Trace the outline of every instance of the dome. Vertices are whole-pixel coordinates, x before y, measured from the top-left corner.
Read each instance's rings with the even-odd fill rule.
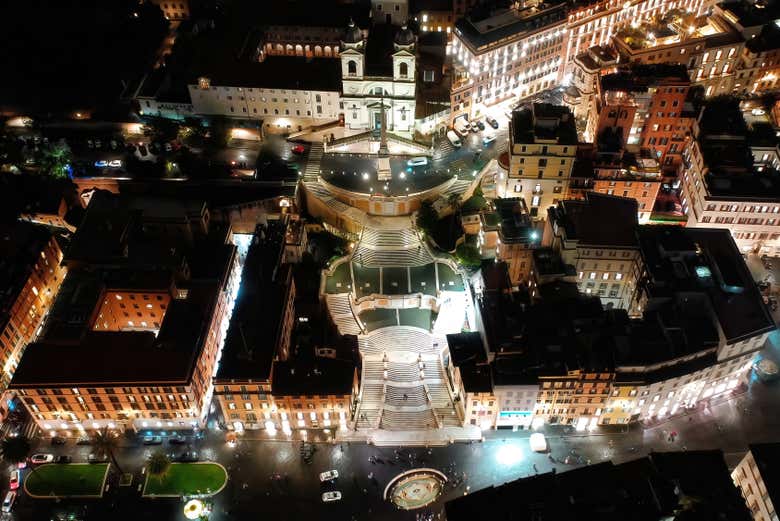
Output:
[[[361,29],[357,27],[353,20],[350,19],[349,23],[344,35],[344,43],[360,43],[363,39],[363,35]]]
[[[395,44],[405,46],[414,44],[415,40],[415,36],[413,32],[404,24],[396,35],[395,40]]]

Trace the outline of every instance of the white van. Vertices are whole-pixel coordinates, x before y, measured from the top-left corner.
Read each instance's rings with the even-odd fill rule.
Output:
[[[457,133],[451,130],[449,131],[448,131],[446,135],[448,139],[453,146],[459,149],[462,145],[461,141]]]

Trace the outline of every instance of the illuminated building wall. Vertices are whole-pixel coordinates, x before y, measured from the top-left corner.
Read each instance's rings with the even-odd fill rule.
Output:
[[[531,385],[502,385],[494,386],[494,393],[498,403],[498,410],[496,414],[495,423],[495,428],[514,428],[525,429],[530,428],[533,418],[533,413],[538,399],[539,387],[537,384]]]
[[[773,502],[773,496],[777,501],[777,486],[774,479],[774,469],[777,459],[777,443],[768,443],[755,445],[751,444],[748,451],[731,473],[734,483],[738,488],[752,514],[754,521],[769,521],[777,518],[776,508]],[[767,491],[767,481],[770,487]]]
[[[158,5],[163,12],[164,17],[168,20],[186,20],[189,16],[189,0],[150,0],[156,5]]]
[[[166,292],[141,292],[112,290],[106,292],[94,323],[93,330],[100,331],[147,330],[159,330],[159,328],[171,299],[170,294]]]
[[[543,377],[539,377],[540,385],[539,396],[535,407],[534,416],[536,422],[569,424],[581,429],[597,425],[599,417],[606,405],[614,377],[614,373],[589,373],[578,371],[570,371],[567,375]]]
[[[465,420],[466,424],[478,426],[483,429],[492,428],[495,424],[499,407],[497,397],[491,392],[465,392]]]
[[[277,431],[288,432],[294,429],[334,429],[346,430],[348,423],[351,419],[350,407],[352,395],[337,395],[275,396],[271,395],[271,386],[270,382],[237,383],[218,386],[216,394],[229,429],[238,431],[264,429],[270,434]]]
[[[32,263],[26,266],[28,274],[9,287],[4,299],[3,311],[0,315],[0,362],[3,370],[0,384],[3,392],[10,381],[26,346],[37,336],[39,328],[48,312],[67,271],[61,263],[63,255],[56,239],[43,229],[25,223],[21,223],[16,226],[29,226],[31,232],[40,235],[40,240],[30,244],[29,254],[34,255]],[[23,245],[27,242],[10,231],[8,241],[14,241],[14,247]],[[0,244],[0,255],[11,261],[16,258]],[[5,415],[5,401],[0,406],[0,418]],[[8,272],[7,265],[3,270]]]

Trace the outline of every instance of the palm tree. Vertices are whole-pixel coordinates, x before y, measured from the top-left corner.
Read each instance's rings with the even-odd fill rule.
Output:
[[[150,455],[147,461],[147,470],[150,476],[160,478],[166,475],[170,468],[171,464],[171,460],[162,450],[158,450]]]
[[[108,427],[104,427],[95,432],[92,438],[92,444],[97,454],[101,456],[108,456],[121,474],[122,470],[116,459],[114,452],[119,447],[119,437],[117,433],[109,430]]]
[[[22,436],[18,436],[14,437],[9,437],[2,440],[2,459],[9,464],[15,465],[25,461],[31,448],[29,440]]]

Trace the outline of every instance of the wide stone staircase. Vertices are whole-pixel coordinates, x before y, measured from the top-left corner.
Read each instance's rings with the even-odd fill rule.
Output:
[[[312,143],[307,160],[306,166],[304,171],[303,180],[306,182],[310,182],[317,181],[320,173],[321,162],[324,150],[322,143]]]
[[[420,266],[434,262],[434,258],[425,244],[421,242],[415,230],[410,228],[399,230],[393,229],[389,230],[369,228],[367,226],[364,230],[351,259],[364,267],[407,267]]]
[[[350,305],[350,295],[347,293],[342,293],[338,294],[330,294],[326,295],[326,299],[328,310],[341,335],[347,334],[356,335],[362,332],[360,327]]]

